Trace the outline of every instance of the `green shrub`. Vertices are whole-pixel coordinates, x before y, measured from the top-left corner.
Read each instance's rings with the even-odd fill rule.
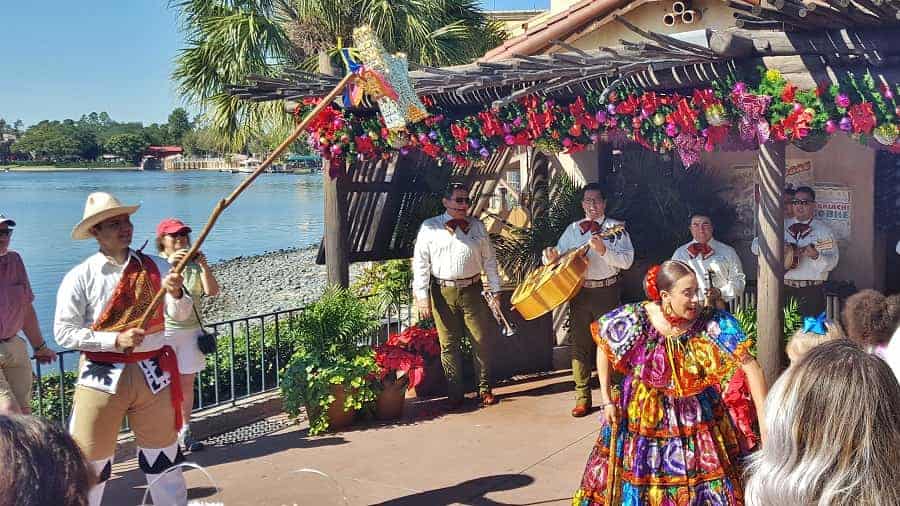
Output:
[[[336,385],[344,389],[346,397],[344,410],[359,409],[365,403],[375,399],[376,393],[371,382],[377,372],[373,350],[367,346],[360,346],[360,338],[371,335],[378,329],[380,312],[377,301],[361,299],[347,289],[329,288],[321,298],[306,308],[304,312],[296,318],[292,336],[296,350],[282,374],[281,387],[284,411],[295,418],[303,407],[307,407],[311,434],[315,435],[325,431],[329,425],[326,411],[334,401],[331,388]]]

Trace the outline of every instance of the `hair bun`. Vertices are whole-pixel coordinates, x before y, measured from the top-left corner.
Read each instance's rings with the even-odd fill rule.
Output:
[[[662,300],[661,299],[657,285],[657,280],[661,267],[660,265],[653,265],[648,270],[644,278],[644,290],[649,300],[654,301]]]

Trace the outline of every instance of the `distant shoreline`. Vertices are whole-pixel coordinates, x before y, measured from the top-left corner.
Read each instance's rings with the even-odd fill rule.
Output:
[[[6,165],[0,167],[0,171],[13,172],[60,172],[83,171],[137,171],[141,170],[138,166],[130,167],[66,167],[44,166],[28,166]]]

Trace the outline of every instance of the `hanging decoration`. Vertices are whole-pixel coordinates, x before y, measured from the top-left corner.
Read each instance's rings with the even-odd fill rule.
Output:
[[[751,83],[732,79],[713,83],[709,88],[697,89],[690,95],[668,94],[621,86],[604,95],[592,92],[564,104],[552,99],[530,96],[496,109],[489,109],[454,119],[424,97],[420,103],[405,79],[407,89],[392,85],[397,94],[385,93],[379,100],[382,115],[360,116],[334,108],[328,109],[309,127],[309,144],[327,160],[389,158],[397,151],[403,156],[416,149],[437,160],[464,167],[482,162],[497,149],[506,146],[528,146],[551,152],[573,153],[587,148],[603,136],[627,139],[660,153],[676,152],[686,167],[698,163],[702,152],[738,146],[750,150],[772,138],[801,144],[809,137],[817,138],[844,132],[862,141],[900,152],[900,108],[893,97],[900,87],[877,86],[871,75],[851,76],[839,84],[804,91],[788,81],[776,70],[760,70]],[[404,131],[394,128],[396,118],[406,115],[409,123]],[[393,101],[397,107],[383,106],[381,101]],[[316,102],[309,100],[302,107],[311,107]]]

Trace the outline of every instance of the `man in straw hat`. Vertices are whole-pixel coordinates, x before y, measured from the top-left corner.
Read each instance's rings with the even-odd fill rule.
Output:
[[[187,502],[185,481],[179,469],[159,475],[184,459],[176,440],[181,421],[181,394],[177,361],[171,348],[165,345],[164,320],[166,316],[176,321],[184,321],[192,315],[192,299],[182,289],[182,275],[169,272],[169,265],[165,260],[130,249],[133,231],[130,215],[136,212],[140,206],[123,206],[112,194],[97,192],[88,196],[82,221],[72,230],[73,240],[96,239],[99,251],[68,272],[58,292],[54,331],[59,345],[83,351],[69,429],[99,477],[91,491],[90,505],[99,505],[109,476],[117,438],[123,417],[127,415],[137,443],[139,464],[147,478],[155,505],[183,505]],[[138,324],[160,286],[166,289],[165,302],[153,313],[144,330]]]

